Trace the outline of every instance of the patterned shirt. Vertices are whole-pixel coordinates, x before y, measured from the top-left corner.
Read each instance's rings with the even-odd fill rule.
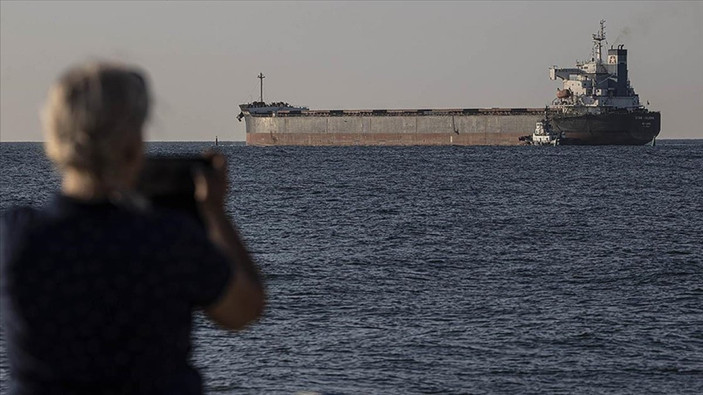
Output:
[[[231,275],[228,260],[208,239],[203,228],[195,220],[179,212],[155,209],[147,212],[103,201],[87,203],[58,195],[43,209],[20,208],[7,211],[2,222],[0,265],[0,302],[11,375],[11,393],[170,394],[202,393],[201,377],[188,363],[193,310],[213,304],[226,287]]]

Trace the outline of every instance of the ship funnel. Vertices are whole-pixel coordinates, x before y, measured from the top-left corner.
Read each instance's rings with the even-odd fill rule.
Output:
[[[608,50],[608,65],[611,73],[613,73],[616,77],[615,87],[616,91],[616,96],[628,96],[628,87],[627,83],[628,79],[627,60],[627,51],[624,47],[623,43],[616,48]]]

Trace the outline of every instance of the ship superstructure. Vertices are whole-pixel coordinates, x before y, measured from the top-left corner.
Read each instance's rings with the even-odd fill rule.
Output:
[[[586,62],[578,62],[575,68],[550,68],[550,79],[555,80],[559,79],[563,80],[563,89],[557,91],[557,97],[552,103],[552,108],[567,112],[577,109],[592,113],[602,113],[602,110],[612,108],[633,110],[642,108],[639,97],[631,86],[628,78],[627,57],[627,51],[622,44],[615,48],[611,47],[607,52],[607,62],[602,60],[602,44],[605,39],[605,21],[601,19],[599,32],[593,35],[594,44],[591,60]]]
[[[240,105],[241,113],[236,117],[240,121],[247,114],[274,114],[280,111],[295,111],[308,110],[308,107],[301,107],[293,106],[288,103],[282,102],[265,103],[263,96],[263,81],[265,77],[261,72],[257,77],[260,81],[260,99],[251,103],[243,104]]]
[[[605,28],[605,21],[601,19],[599,32],[592,35],[593,47],[590,61],[578,62],[575,68],[550,67],[550,78],[553,80],[562,79],[562,89],[558,89],[550,108],[554,113],[552,120],[554,127],[565,135],[563,143],[582,144],[625,144],[636,145],[652,142],[660,132],[660,113],[650,111],[642,105],[630,82],[628,75],[628,52],[623,45],[613,46],[607,50],[607,59],[602,59],[603,43],[606,39]]]

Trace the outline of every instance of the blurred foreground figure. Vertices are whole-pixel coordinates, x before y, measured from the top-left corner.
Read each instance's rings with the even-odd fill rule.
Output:
[[[71,69],[51,88],[43,116],[47,154],[62,174],[62,188],[45,208],[13,208],[3,216],[0,267],[0,300],[11,375],[11,394],[57,393],[106,394],[202,394],[201,377],[188,363],[191,341],[192,313],[202,308],[213,321],[228,329],[238,329],[259,318],[264,308],[265,296],[260,277],[224,209],[227,175],[223,156],[212,157],[214,170],[195,174],[196,195],[206,230],[194,219],[180,212],[148,207],[133,191],[143,162],[142,130],[150,108],[147,82],[138,70],[111,64],[91,64]]]

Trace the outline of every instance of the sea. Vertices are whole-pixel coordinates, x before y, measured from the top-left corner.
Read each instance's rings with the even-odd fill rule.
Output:
[[[208,394],[295,394],[307,391],[335,394],[703,394],[703,140],[660,140],[656,146],[554,147],[250,147],[237,143],[172,142],[148,143],[149,154],[196,154],[214,148],[227,157],[230,186],[226,207],[266,277],[269,299],[264,318],[248,329],[235,333],[221,331],[196,314],[192,362],[202,373]],[[38,143],[1,143],[0,212],[17,205],[41,206],[58,190],[59,179]],[[9,377],[7,356],[0,333],[0,393],[5,391]]]

